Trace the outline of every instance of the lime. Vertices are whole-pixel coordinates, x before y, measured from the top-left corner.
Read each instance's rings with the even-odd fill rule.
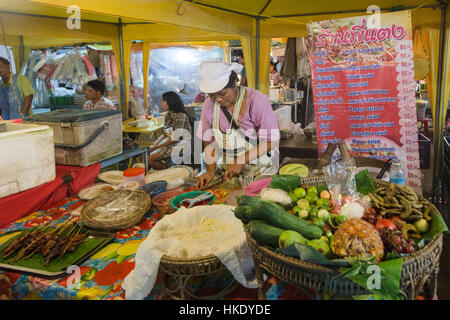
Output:
[[[320,207],[324,207],[325,208],[330,207],[330,203],[328,199],[322,198],[321,198],[316,201],[316,205]]]
[[[299,199],[301,199],[305,197],[307,193],[306,190],[300,187],[294,190],[294,195]]]
[[[293,202],[296,202],[298,199],[294,193],[293,191],[292,191],[288,193],[289,196]]]
[[[313,194],[318,195],[318,192],[316,187],[314,186],[312,186],[308,188],[307,191],[308,194]]]
[[[309,193],[308,193],[305,198],[309,203],[310,204],[315,204],[317,202],[318,198],[317,194]]]
[[[309,204],[310,204],[308,200],[306,199],[301,199],[297,201],[297,204],[300,209],[307,209],[309,208]]]

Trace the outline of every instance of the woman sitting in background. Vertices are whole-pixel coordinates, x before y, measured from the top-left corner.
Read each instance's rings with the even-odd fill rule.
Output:
[[[86,101],[82,109],[89,110],[117,110],[112,101],[102,96],[104,95],[105,89],[105,85],[101,80],[96,79],[88,82],[86,88],[85,92],[87,101]]]
[[[148,158],[148,163],[149,167],[158,170],[162,170],[168,168],[167,162],[170,160],[172,151],[175,146],[180,141],[176,140],[172,140],[170,132],[180,129],[186,129],[192,136],[193,121],[186,111],[183,102],[176,92],[171,91],[163,94],[162,97],[161,106],[163,111],[168,111],[165,117],[165,129],[162,136],[157,140],[156,145],[150,148],[150,155]]]

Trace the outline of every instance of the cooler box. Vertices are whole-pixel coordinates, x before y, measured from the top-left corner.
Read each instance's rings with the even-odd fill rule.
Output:
[[[21,192],[41,185],[55,179],[55,160],[53,130],[48,126],[44,125],[21,124],[3,121],[0,121],[0,198]]]
[[[26,118],[23,123],[36,123],[46,125],[52,128],[54,133],[55,153],[55,160],[57,164],[79,166],[87,166],[122,153],[122,114],[118,111],[103,111],[72,109],[62,109],[34,115]]]

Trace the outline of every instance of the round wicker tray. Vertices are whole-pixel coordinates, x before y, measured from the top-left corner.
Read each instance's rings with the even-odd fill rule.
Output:
[[[134,191],[133,190],[122,190],[118,190],[109,192],[87,202],[83,207],[80,217],[81,221],[89,228],[107,231],[118,231],[135,225],[141,221],[144,216],[149,210],[151,206],[151,201],[150,197],[146,192],[141,190]],[[140,209],[132,211],[128,211],[123,214],[119,215],[114,219],[103,221],[96,218],[97,214],[96,208],[106,205],[121,197],[130,197],[129,201],[138,205]]]
[[[334,277],[340,273],[338,268],[332,268],[314,264],[276,252],[269,247],[260,245],[246,232],[248,243],[254,259],[256,276],[259,286],[258,295],[259,299],[265,299],[265,283],[263,277],[264,271],[280,279],[303,289],[308,288],[315,290],[317,293],[322,292],[330,292],[334,295],[339,296],[347,296],[366,294],[370,294],[367,290],[347,279],[343,279],[333,280]],[[443,242],[443,234],[441,234],[417,252],[403,259],[403,266],[400,287],[400,293],[407,299],[413,300],[417,297],[419,290],[423,288],[427,297],[434,299],[436,295],[437,287],[437,276],[439,269],[439,261],[442,250]],[[318,185],[325,183],[324,177],[304,178],[302,182],[309,185]],[[377,188],[388,183],[374,179]],[[434,205],[433,205],[432,213],[440,214]],[[419,195],[420,200],[427,200]]]
[[[186,258],[176,258],[165,256],[161,257],[160,265],[163,287],[166,293],[175,300],[196,299],[209,299],[213,300],[222,298],[236,288],[238,284],[229,271],[215,255],[209,255],[204,257],[184,259]],[[189,282],[192,278],[206,276],[209,278],[216,274],[228,274],[230,277],[230,282],[223,288],[219,288],[219,292],[212,295],[204,296],[198,296],[189,290]],[[170,285],[172,281],[175,285]]]

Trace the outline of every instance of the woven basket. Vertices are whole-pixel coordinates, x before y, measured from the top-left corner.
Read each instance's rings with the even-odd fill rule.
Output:
[[[149,210],[151,206],[151,201],[150,197],[146,192],[141,190],[134,191],[125,189],[123,190],[118,190],[109,192],[87,202],[83,207],[80,217],[81,220],[87,227],[100,230],[109,231],[116,231],[128,228],[135,225],[141,221],[144,216]],[[139,209],[135,211],[129,211],[125,214],[118,216],[116,220],[101,221],[96,218],[97,213],[96,208],[107,205],[109,203],[123,196],[127,197],[131,196],[128,201],[139,205]]]
[[[172,199],[179,195],[184,193],[184,191],[178,189],[174,189],[174,190],[167,191],[157,195],[156,196],[152,198],[152,202],[155,207],[162,217],[167,214],[170,214],[176,211],[171,207],[170,203]]]
[[[327,267],[306,262],[296,258],[279,253],[268,247],[259,245],[251,236],[248,232],[246,232],[247,240],[253,256],[255,263],[256,274],[259,285],[258,295],[260,299],[265,299],[265,286],[262,273],[263,270],[273,275],[282,280],[301,288],[309,288],[318,292],[323,291],[330,292],[338,296],[348,296],[366,294],[371,294],[365,289],[347,279],[343,279],[333,280],[333,278],[340,273],[339,268]],[[443,235],[441,234],[435,238],[422,249],[404,258],[400,287],[400,293],[407,299],[415,299],[419,290],[425,286],[426,295],[432,298],[436,297],[437,285],[437,276],[439,268],[439,261],[442,250],[443,242]],[[325,183],[324,177],[315,177],[313,178],[305,178],[302,182],[308,185],[320,185]],[[376,187],[387,185],[388,183],[380,180],[374,179]],[[430,213],[440,214],[434,204]],[[428,201],[419,195],[421,201]]]
[[[220,299],[235,289],[238,285],[229,271],[215,255],[209,255],[203,257],[186,259],[163,256],[160,262],[160,268],[163,286],[166,293],[174,299],[179,300],[192,299]],[[214,294],[206,296],[198,296],[189,290],[188,283],[192,278],[203,276],[212,277],[211,275],[225,273],[229,275],[232,280],[224,288],[220,288],[220,291]],[[175,288],[169,288],[169,280],[175,280]]]

